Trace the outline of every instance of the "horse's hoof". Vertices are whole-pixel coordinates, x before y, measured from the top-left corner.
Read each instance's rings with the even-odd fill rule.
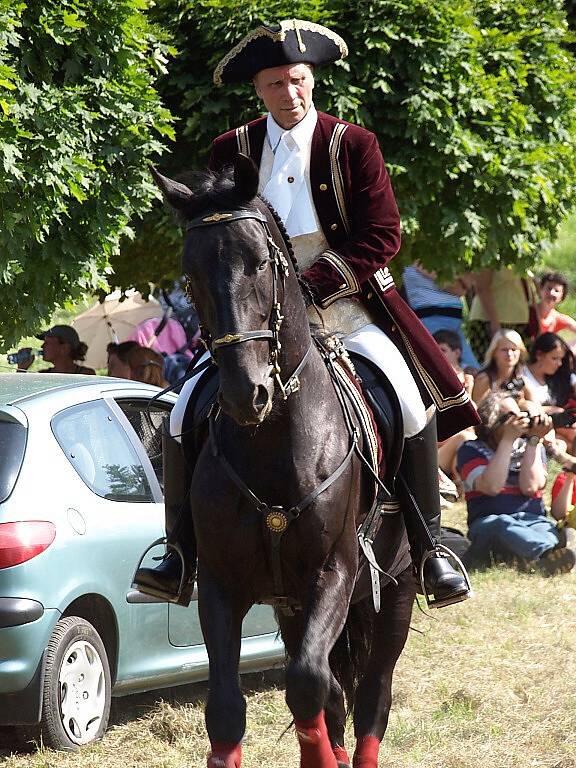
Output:
[[[207,768],[240,768],[242,757],[242,752],[241,745],[222,745],[218,744],[213,746],[211,753],[209,753],[207,761]]]

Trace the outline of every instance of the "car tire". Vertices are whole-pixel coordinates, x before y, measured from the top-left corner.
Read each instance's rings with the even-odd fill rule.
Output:
[[[104,645],[96,629],[87,620],[72,616],[60,620],[55,627],[47,647],[45,658],[42,714],[40,729],[44,745],[53,749],[72,751],[102,737],[107,727],[111,702],[111,679],[108,658]]]

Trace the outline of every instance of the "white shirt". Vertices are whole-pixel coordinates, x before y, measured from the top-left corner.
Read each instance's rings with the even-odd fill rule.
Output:
[[[286,130],[277,124],[270,113],[267,118],[267,145],[263,148],[273,153],[272,169],[269,161],[261,163],[260,188],[263,195],[276,210],[285,224],[288,234],[293,237],[318,231],[318,223],[313,205],[309,183],[310,154],[312,138],[317,122],[317,111],[312,103],[305,117],[290,130]]]

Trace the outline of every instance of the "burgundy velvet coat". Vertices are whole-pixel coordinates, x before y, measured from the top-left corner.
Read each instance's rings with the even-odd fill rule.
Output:
[[[393,279],[386,265],[398,252],[400,245],[400,218],[387,170],[375,135],[367,130],[319,111],[311,147],[310,180],[314,205],[329,247],[302,276],[308,283],[318,305],[325,308],[341,297],[356,297],[365,304],[378,324],[397,345],[412,371],[426,406],[434,404],[438,412],[438,435],[441,440],[478,421],[476,411],[451,367],[447,364],[435,341],[396,290]],[[266,133],[266,116],[217,137],[213,144],[209,168],[216,170],[232,163],[238,152],[249,155],[259,167]]]

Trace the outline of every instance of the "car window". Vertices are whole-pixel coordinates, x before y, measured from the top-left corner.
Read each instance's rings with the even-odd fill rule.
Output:
[[[169,431],[169,419],[171,407],[165,404],[155,402],[151,404],[144,400],[118,398],[116,402],[126,416],[142,443],[151,463],[161,488],[163,488],[162,437],[163,421],[166,420],[164,428]]]
[[[52,428],[57,441],[76,471],[93,492],[102,497],[115,501],[152,502],[153,496],[145,471],[135,450],[126,434],[106,404],[101,401],[74,406],[56,415],[52,421]]]
[[[0,416],[0,502],[5,501],[11,494],[19,474],[25,451],[27,430],[21,423],[3,420]]]

